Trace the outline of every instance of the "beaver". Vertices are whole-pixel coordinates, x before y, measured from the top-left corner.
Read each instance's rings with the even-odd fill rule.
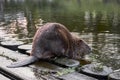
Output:
[[[23,66],[28,65],[40,59],[48,59],[52,57],[58,57],[63,56],[74,59],[80,59],[84,58],[85,55],[90,53],[91,52],[91,48],[88,46],[86,42],[81,39],[77,38],[71,34],[69,30],[63,25],[59,23],[47,23],[45,24],[38,29],[33,39],[32,51],[31,52],[30,56],[26,59],[22,61],[15,62],[8,66],[6,67],[13,68],[19,67]]]

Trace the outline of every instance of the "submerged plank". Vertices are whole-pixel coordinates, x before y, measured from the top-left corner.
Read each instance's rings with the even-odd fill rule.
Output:
[[[71,59],[65,58],[60,58],[52,61],[54,61],[54,62],[61,65],[61,66],[70,67],[76,67],[80,65],[79,61]]]
[[[71,73],[64,75],[60,77],[62,80],[99,80],[91,77],[86,76],[86,75],[75,72]]]

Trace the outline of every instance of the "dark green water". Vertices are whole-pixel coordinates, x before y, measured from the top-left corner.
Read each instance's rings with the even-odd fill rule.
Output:
[[[108,66],[110,66],[114,69],[119,69],[120,67],[120,0],[0,0],[0,26],[2,27],[4,26],[8,34],[12,33],[17,34],[18,34],[18,38],[22,39],[27,38],[31,38],[34,36],[36,29],[36,25],[38,25],[41,21],[41,23],[52,22],[58,22],[63,24],[72,32],[76,32],[73,34],[77,34],[83,39],[91,46],[93,50],[93,54],[91,54],[92,58],[97,62],[100,62]],[[42,19],[43,21],[39,20]]]

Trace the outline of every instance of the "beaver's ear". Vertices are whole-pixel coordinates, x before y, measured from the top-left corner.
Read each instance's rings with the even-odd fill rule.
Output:
[[[82,47],[83,47],[87,44],[84,40],[80,39],[78,41],[81,46]]]

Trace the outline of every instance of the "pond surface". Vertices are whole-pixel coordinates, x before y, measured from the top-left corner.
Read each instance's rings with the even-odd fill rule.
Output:
[[[27,43],[31,43],[34,35],[39,25],[42,25],[43,23],[50,22],[58,22],[65,25],[73,34],[78,36],[83,39],[91,46],[93,51],[90,57],[94,60],[93,61],[102,63],[108,66],[110,66],[114,69],[119,69],[120,67],[120,1],[118,0],[0,0],[0,29],[3,29],[4,32],[8,34],[13,36],[13,34],[17,34],[13,37],[24,41]],[[0,37],[4,35],[0,34]]]

